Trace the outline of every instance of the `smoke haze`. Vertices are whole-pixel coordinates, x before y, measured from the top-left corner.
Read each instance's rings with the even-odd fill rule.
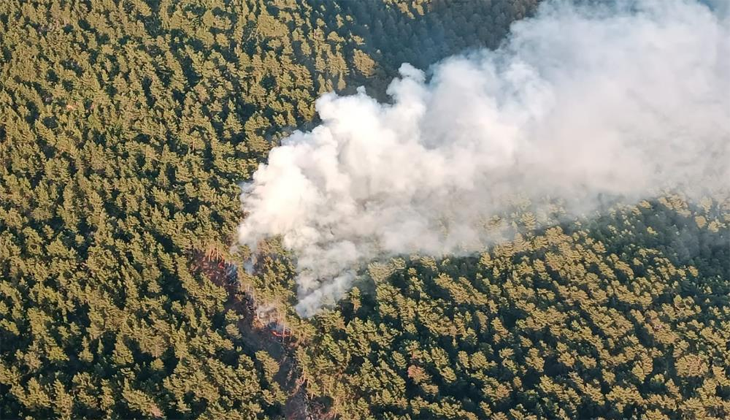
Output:
[[[543,3],[535,18],[514,23],[509,40],[497,51],[480,51],[447,59],[432,68],[428,75],[405,63],[388,90],[392,103],[379,103],[361,90],[353,96],[324,95],[316,103],[322,123],[310,132],[296,132],[270,152],[268,164],[262,164],[242,193],[243,206],[248,215],[239,229],[240,242],[254,248],[264,237],[281,236],[284,246],[296,254],[300,315],[309,317],[347,292],[358,264],[386,255],[419,253],[435,255],[476,252],[492,240],[481,226],[484,217],[504,210],[510,196],[519,194],[536,200],[547,195],[565,200],[571,213],[587,211],[604,195],[635,200],[664,188],[691,192],[726,187],[730,179],[730,32],[727,18],[694,0],[638,0],[614,2],[609,6],[577,6],[556,0]]]

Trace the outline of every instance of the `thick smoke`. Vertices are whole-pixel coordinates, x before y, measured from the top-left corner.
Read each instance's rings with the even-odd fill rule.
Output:
[[[536,199],[545,196],[563,198],[575,213],[589,209],[603,195],[633,200],[662,189],[722,188],[730,183],[730,32],[727,20],[695,0],[636,0],[613,2],[611,6],[577,6],[551,0],[542,4],[535,18],[513,24],[510,37],[498,51],[482,51],[447,59],[434,67],[429,76],[405,63],[387,91],[393,103],[379,103],[361,90],[354,96],[325,95],[316,102],[322,124],[310,132],[296,132],[270,153],[268,164],[261,166],[241,196],[247,216],[239,231],[241,243],[254,247],[262,238],[280,235],[284,246],[296,253],[300,302],[296,310],[305,317],[340,298],[349,288],[357,264],[385,255],[420,253],[437,255],[477,251],[491,240],[482,227],[485,216],[504,210],[508,198],[516,194]]]

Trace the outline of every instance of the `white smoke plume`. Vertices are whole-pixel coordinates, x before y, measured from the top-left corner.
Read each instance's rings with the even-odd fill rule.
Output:
[[[509,39],[496,51],[480,51],[447,59],[432,68],[428,75],[405,63],[387,91],[393,103],[379,103],[361,90],[353,96],[323,95],[315,105],[323,123],[310,132],[296,132],[270,152],[268,164],[262,164],[242,193],[242,203],[248,215],[239,230],[240,242],[254,248],[262,238],[278,235],[297,258],[300,316],[310,316],[347,293],[356,265],[384,255],[420,253],[438,255],[479,251],[490,239],[480,226],[483,217],[504,209],[506,197],[517,193],[533,198],[549,195],[588,207],[602,194],[637,199],[661,188],[721,188],[730,182],[730,31],[727,19],[696,0],[631,0],[599,6],[576,6],[564,1],[545,1],[534,18],[514,23]]]

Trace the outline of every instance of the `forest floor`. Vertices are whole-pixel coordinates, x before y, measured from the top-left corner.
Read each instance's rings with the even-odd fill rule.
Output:
[[[287,420],[307,420],[314,419],[306,390],[306,385],[300,378],[295,355],[296,343],[292,338],[276,334],[256,316],[257,304],[253,298],[241,291],[236,283],[229,278],[235,272],[228,269],[232,266],[219,257],[211,257],[203,252],[193,253],[193,267],[205,273],[212,282],[225,288],[228,292],[228,300],[225,304],[226,310],[232,310],[240,316],[238,325],[245,347],[252,352],[264,351],[279,363],[279,369],[273,379],[288,396],[283,409],[283,414]]]
[[[243,316],[238,324],[245,345],[252,351],[265,351],[279,363],[279,370],[273,378],[286,393],[288,397],[283,409],[286,420],[307,420],[311,419],[309,404],[305,386],[299,378],[294,352],[296,348],[296,343],[276,335],[268,328],[256,319],[254,306],[243,299],[237,298],[232,296],[228,304],[230,309]]]

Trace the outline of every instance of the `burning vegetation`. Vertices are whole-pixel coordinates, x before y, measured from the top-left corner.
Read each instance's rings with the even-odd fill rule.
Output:
[[[205,251],[197,250],[193,251],[191,260],[193,270],[203,273],[215,284],[225,288],[228,292],[227,309],[233,311],[239,315],[238,329],[248,349],[255,352],[265,352],[277,362],[279,369],[274,379],[287,394],[287,399],[283,407],[285,418],[294,420],[307,420],[321,417],[311,414],[319,411],[314,402],[309,399],[306,390],[306,382],[301,378],[294,354],[297,343],[292,335],[290,326],[285,322],[285,315],[274,303],[257,301],[254,288],[241,282],[240,273],[236,264],[226,259],[223,253],[213,249]]]
[[[230,302],[237,308],[237,312],[251,319],[255,327],[267,331],[273,336],[281,339],[282,341],[291,336],[291,331],[284,319],[283,315],[276,305],[269,303],[264,303],[256,301],[256,294],[253,288],[249,286],[243,286],[239,279],[237,265],[225,259],[222,253],[214,249],[210,249],[204,252],[199,250],[193,251],[193,269],[203,273],[215,284],[228,289]]]

